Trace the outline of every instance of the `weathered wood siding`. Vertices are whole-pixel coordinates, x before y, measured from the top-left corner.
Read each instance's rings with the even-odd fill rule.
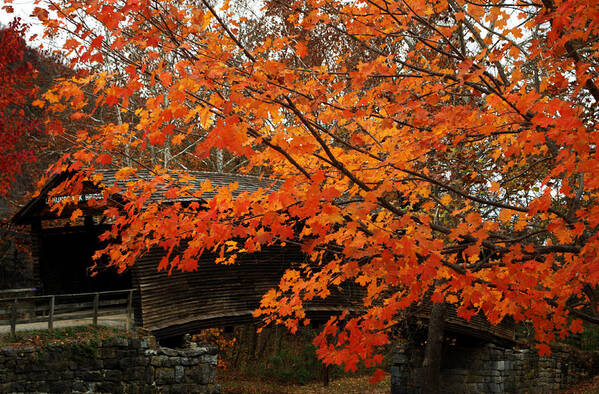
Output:
[[[213,256],[205,255],[198,262],[199,270],[187,273],[173,272],[170,276],[165,272],[158,272],[157,268],[164,253],[161,249],[153,250],[137,262],[131,271],[131,286],[137,290],[133,301],[136,322],[160,336],[173,336],[204,328],[240,324],[253,321],[252,313],[259,305],[261,297],[270,289],[277,286],[284,271],[294,263],[303,262],[304,258],[299,247],[289,246],[265,248],[262,252],[241,256],[235,265],[216,265]],[[74,292],[73,285],[105,290],[111,288],[129,288],[129,278],[114,277],[94,282],[80,273],[74,276],[72,270],[86,269],[85,264],[99,244],[95,243],[96,229],[81,227],[63,227],[74,208],[82,209],[86,216],[101,215],[101,210],[83,198],[75,205],[69,205],[59,217],[49,210],[47,200],[49,191],[73,173],[64,173],[55,176],[46,184],[38,196],[28,202],[12,219],[17,224],[32,224],[32,253],[41,284],[45,284],[41,292]],[[359,310],[363,307],[360,302],[364,289],[357,285],[348,284],[343,286],[325,300],[312,301],[306,308],[313,319],[323,319],[346,308]],[[474,316],[469,323],[456,316],[455,308],[448,309],[447,326],[449,330],[488,339],[498,338],[513,340],[514,334],[513,324],[506,322],[493,327],[482,316]],[[194,178],[189,185],[199,190],[206,179],[216,186],[223,186],[236,182],[239,188],[232,194],[276,189],[282,181],[241,175],[192,172]],[[115,182],[125,190],[127,181],[115,179],[116,169],[95,171],[103,176],[103,184],[108,188]],[[105,187],[86,182],[82,194],[91,198]],[[162,184],[150,200],[157,202],[169,203],[188,199],[163,200],[163,192],[167,186]],[[141,169],[131,179],[151,179],[151,173]],[[416,316],[426,319],[431,306],[425,306],[415,311]],[[42,220],[47,220],[54,229],[42,228]],[[206,200],[214,196],[214,190],[203,195]],[[173,180],[179,179],[178,173],[172,173]]]
[[[504,319],[504,321],[497,325],[491,325],[485,317],[479,314],[475,315],[468,321],[458,317],[456,306],[449,304],[446,309],[445,327],[447,331],[467,335],[494,342],[498,339],[510,342],[515,340],[515,325],[512,319],[508,318]],[[416,316],[423,319],[428,319],[432,305],[430,302],[417,308]]]
[[[254,321],[252,313],[257,308],[262,297],[269,289],[277,286],[285,270],[295,263],[304,262],[304,256],[298,247],[290,246],[281,247],[273,246],[256,253],[240,255],[234,265],[215,264],[213,255],[203,255],[198,262],[198,269],[193,272],[173,271],[170,277],[166,271],[157,272],[157,267],[164,253],[160,248],[153,250],[138,261],[133,268],[133,284],[138,287],[139,298],[135,301],[137,323],[160,337],[165,337],[183,334],[204,328],[248,323]],[[356,303],[362,294],[360,289],[347,288],[339,291],[327,299],[313,302],[306,308],[313,318],[324,318]]]

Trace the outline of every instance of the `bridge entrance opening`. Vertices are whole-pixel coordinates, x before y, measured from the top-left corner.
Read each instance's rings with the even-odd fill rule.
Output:
[[[80,293],[129,289],[131,285],[131,275],[127,270],[120,275],[114,267],[108,267],[105,262],[98,262],[97,268],[93,270],[94,262],[92,257],[96,250],[103,248],[97,237],[107,228],[103,226],[86,225],[84,226],[66,227],[43,229],[40,234],[40,254],[39,258],[40,280],[44,294]]]

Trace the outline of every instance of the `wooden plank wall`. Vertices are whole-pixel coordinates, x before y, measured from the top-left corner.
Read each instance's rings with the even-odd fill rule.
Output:
[[[505,340],[510,342],[515,340],[515,325],[512,319],[507,318],[498,325],[491,325],[483,315],[474,315],[469,322],[457,316],[457,309],[455,305],[448,305],[446,311],[446,319],[445,324],[448,331],[467,335],[485,340],[494,341],[497,339]],[[416,316],[420,318],[428,320],[432,304],[429,302],[417,308]]]
[[[135,265],[132,272],[134,286],[138,286],[139,299],[135,301],[137,306],[136,322],[160,337],[166,337],[178,335],[204,328],[241,324],[254,321],[252,313],[259,305],[260,300],[265,293],[278,284],[283,273],[293,263],[301,263],[305,259],[298,246],[279,246],[264,248],[261,252],[239,256],[237,262],[232,265],[214,264],[214,255],[203,255],[198,262],[198,270],[191,272],[174,272],[169,276],[166,271],[158,272],[157,267],[164,253],[161,249],[155,249],[140,259]],[[306,310],[313,312],[313,317],[324,319],[359,301],[362,293],[361,289],[346,288],[325,299],[312,302]]]
[[[198,271],[183,273],[175,270],[170,277],[167,272],[158,272],[157,267],[165,252],[157,247],[138,261],[131,270],[131,287],[137,290],[134,295],[133,303],[136,325],[145,327],[159,337],[175,336],[209,327],[219,327],[255,322],[252,313],[259,305],[261,297],[270,289],[277,286],[284,271],[294,263],[303,263],[305,258],[299,247],[288,245],[284,247],[271,246],[258,253],[242,255],[234,265],[214,264],[215,255],[205,254],[198,262]],[[458,317],[455,308],[450,306],[447,312],[447,330],[488,340],[499,338],[510,341],[514,340],[514,324],[507,320],[497,326],[492,326],[481,316],[475,316],[468,322]],[[355,285],[345,286],[325,300],[316,300],[308,305],[307,309],[312,319],[326,320],[329,316],[346,308],[360,309],[363,289]],[[66,238],[74,232],[89,231],[83,227],[61,228],[42,230],[33,226],[32,237],[32,252],[35,270],[39,272],[44,253],[40,248],[42,238],[52,233],[59,233]],[[416,316],[427,320],[431,305],[426,305],[416,308]],[[39,289],[39,293],[44,293],[44,289]],[[66,293],[71,289],[63,289]]]

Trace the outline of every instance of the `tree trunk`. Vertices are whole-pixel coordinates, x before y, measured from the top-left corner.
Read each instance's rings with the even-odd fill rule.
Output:
[[[425,348],[421,381],[422,394],[437,394],[441,393],[440,373],[442,358],[442,353],[444,334],[444,328],[446,308],[445,303],[434,303],[431,310],[428,327],[428,336]]]
[[[257,352],[256,354],[257,344],[258,338],[257,327],[253,325],[249,326],[251,333],[251,344],[249,348],[249,359],[252,360],[256,360],[257,358]]]

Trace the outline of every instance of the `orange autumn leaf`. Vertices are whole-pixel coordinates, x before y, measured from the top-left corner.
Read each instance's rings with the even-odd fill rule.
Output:
[[[505,209],[501,209],[499,217],[500,221],[507,224],[508,223],[511,221],[513,214],[509,209],[507,209],[503,208]]]
[[[83,213],[81,210],[82,209],[75,209],[71,215],[70,219],[71,221],[75,221],[80,217],[82,217]]]

